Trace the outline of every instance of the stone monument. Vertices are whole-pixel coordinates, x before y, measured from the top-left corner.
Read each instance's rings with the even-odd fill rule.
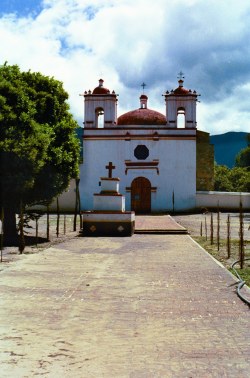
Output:
[[[94,194],[93,203],[94,201],[93,210],[82,212],[82,234],[85,235],[99,236],[103,235],[120,236],[133,236],[135,225],[135,213],[130,211],[125,211],[125,196],[119,193],[119,185],[120,179],[118,178],[112,177],[112,172],[115,167],[110,161],[106,167],[108,170],[108,177],[101,177],[101,189],[100,193]]]

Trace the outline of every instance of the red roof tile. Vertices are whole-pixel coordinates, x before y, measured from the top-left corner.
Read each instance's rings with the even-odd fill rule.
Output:
[[[166,125],[166,117],[162,114],[156,111],[144,108],[140,108],[126,113],[120,116],[117,121],[118,126],[121,125]]]

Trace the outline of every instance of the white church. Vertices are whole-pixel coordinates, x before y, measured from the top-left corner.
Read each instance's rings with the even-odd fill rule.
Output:
[[[138,213],[146,213],[193,210],[196,206],[196,152],[197,132],[196,115],[197,95],[196,91],[185,89],[183,85],[183,76],[180,74],[179,85],[175,90],[168,91],[164,94],[165,100],[165,110],[161,113],[148,108],[148,98],[144,93],[140,96],[138,108],[117,117],[118,94],[104,87],[102,78],[99,81],[99,85],[92,91],[85,91],[84,96],[85,109],[84,116],[83,145],[83,163],[81,168],[80,185],[81,209],[85,211],[93,210],[93,194],[99,192],[100,177],[120,178],[120,193],[125,196],[126,210]]]

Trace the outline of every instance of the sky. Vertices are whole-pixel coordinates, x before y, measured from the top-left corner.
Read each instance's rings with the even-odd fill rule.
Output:
[[[250,132],[250,4],[249,0],[88,0],[0,0],[0,64],[17,64],[23,70],[29,70],[53,77],[63,82],[65,90],[69,93],[70,110],[81,127],[84,120],[84,98],[78,95],[96,87],[100,78],[104,79],[104,86],[119,94],[118,115],[139,107],[139,98],[142,92],[141,83],[146,82],[145,93],[148,97],[148,107],[165,114],[165,103],[162,94],[178,86],[177,76],[180,71],[184,72],[184,87],[195,90],[201,95],[197,104],[197,128],[213,135],[231,131],[239,131]]]

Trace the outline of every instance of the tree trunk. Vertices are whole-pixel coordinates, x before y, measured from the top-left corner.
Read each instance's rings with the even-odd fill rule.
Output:
[[[18,234],[16,224],[16,215],[14,210],[9,208],[4,208],[4,212],[3,229],[3,244],[6,246],[17,246],[18,244]]]

